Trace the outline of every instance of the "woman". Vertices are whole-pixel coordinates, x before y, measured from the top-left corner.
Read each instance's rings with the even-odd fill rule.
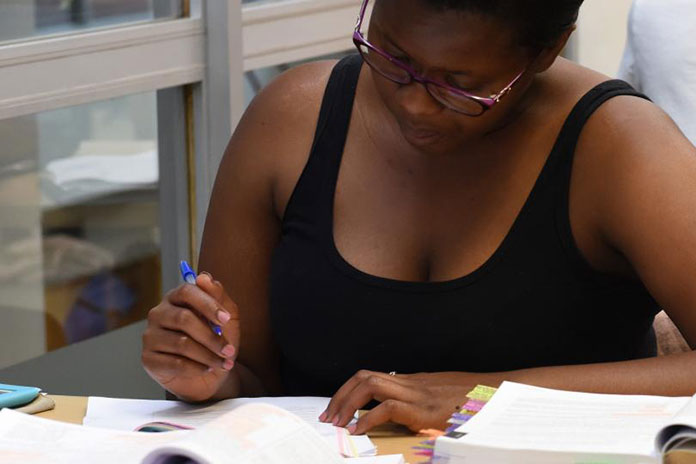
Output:
[[[219,171],[205,227],[197,286],[185,285],[173,290],[150,314],[143,350],[144,367],[156,381],[183,400],[195,401],[267,394],[334,396],[321,419],[341,426],[372,399],[380,403],[350,429],[359,434],[389,419],[416,429],[441,426],[475,384],[498,385],[503,379],[572,390],[675,395],[692,394],[696,388],[694,353],[656,358],[652,320],[659,307],[665,308],[693,347],[696,339],[696,216],[696,152],[662,111],[624,84],[557,57],[571,33],[581,0],[376,0],[367,39],[360,21],[354,38],[362,54],[339,62],[312,63],[289,71],[266,88],[251,105],[232,138]],[[206,322],[222,323],[224,337],[215,337]]]

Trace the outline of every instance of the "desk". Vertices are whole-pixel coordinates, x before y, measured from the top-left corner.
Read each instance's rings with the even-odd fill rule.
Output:
[[[406,461],[412,464],[424,461],[422,457],[415,456],[410,448],[427,439],[407,434],[400,426],[384,426],[369,435],[378,448],[380,454],[404,454]],[[37,414],[40,417],[72,423],[81,424],[86,413],[87,403],[87,397],[51,395],[56,404],[55,409]]]

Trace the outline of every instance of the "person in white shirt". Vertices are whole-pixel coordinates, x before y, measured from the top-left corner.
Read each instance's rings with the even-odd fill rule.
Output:
[[[696,0],[634,0],[629,18],[627,43],[618,76],[649,97],[669,114],[692,143],[696,145],[696,39]]]

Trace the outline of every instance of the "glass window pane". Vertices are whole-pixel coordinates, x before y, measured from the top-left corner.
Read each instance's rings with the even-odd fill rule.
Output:
[[[160,230],[158,224],[159,186],[156,94],[147,93],[0,121],[0,137],[4,142],[0,150],[0,335],[4,347],[0,352],[0,369],[63,346],[92,337],[141,319],[160,300]]]
[[[0,4],[0,41],[24,39],[54,34],[75,33],[86,29],[162,19],[173,19],[180,15],[181,0],[3,0]]]

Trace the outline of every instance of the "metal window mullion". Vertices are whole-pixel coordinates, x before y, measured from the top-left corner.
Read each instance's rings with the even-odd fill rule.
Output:
[[[202,16],[205,22],[207,35],[205,48],[207,63],[206,71],[202,84],[192,86],[193,90],[195,164],[195,202],[195,226],[196,236],[192,238],[194,250],[199,250],[208,204],[219,165],[230,137],[244,110],[241,0],[204,1]],[[191,258],[197,263],[197,255]]]
[[[202,80],[205,66],[205,33],[201,19],[181,19],[172,21],[89,32],[73,36],[49,38],[21,43],[0,45],[0,88],[0,119],[14,117],[143,92],[187,84]]]

